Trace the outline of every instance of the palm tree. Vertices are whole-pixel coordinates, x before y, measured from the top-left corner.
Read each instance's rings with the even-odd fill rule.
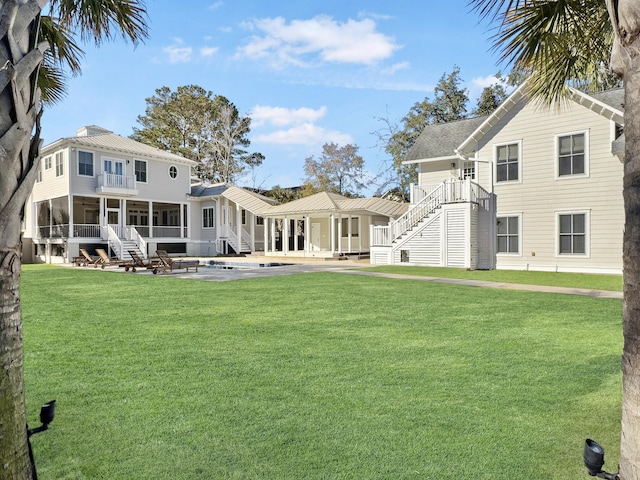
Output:
[[[0,0],[0,462],[0,479],[30,479],[36,477],[35,469],[29,457],[23,385],[22,337],[19,286],[21,270],[21,225],[24,218],[24,206],[33,186],[39,164],[40,132],[43,98],[49,100],[59,99],[64,87],[63,67],[77,73],[82,52],[72,40],[72,33],[76,32],[83,41],[92,40],[96,43],[119,36],[137,43],[146,36],[146,11],[143,3],[134,0],[5,0]],[[50,17],[41,17],[41,12],[48,2]]]
[[[470,5],[483,17],[498,22],[494,47],[502,52],[502,59],[529,73],[529,93],[551,104],[568,95],[568,84],[588,89],[606,85],[612,79],[611,72],[623,80],[625,91],[625,150],[623,191],[625,214],[625,228],[623,240],[624,292],[623,321],[624,345],[622,362],[623,384],[620,465],[620,479],[625,480],[640,480],[640,351],[640,11],[640,3],[636,0],[470,0]]]

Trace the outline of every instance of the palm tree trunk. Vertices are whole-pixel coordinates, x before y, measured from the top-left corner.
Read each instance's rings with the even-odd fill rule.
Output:
[[[621,480],[640,480],[640,40],[637,35],[640,31],[640,7],[635,0],[607,0],[607,5],[616,36],[611,57],[611,66],[614,72],[623,77],[625,90],[625,104],[624,108],[625,126],[625,151],[623,191],[625,214],[625,228],[623,241],[624,293],[623,316],[623,326],[624,344],[622,361],[623,389],[621,432],[620,475]]]
[[[21,266],[21,225],[24,218],[24,205],[31,191],[38,166],[39,142],[39,91],[36,86],[37,69],[41,62],[45,46],[36,44],[40,11],[46,2],[42,0],[0,0],[0,479],[29,479],[34,477],[35,471],[29,457],[23,385],[22,324],[19,290]]]

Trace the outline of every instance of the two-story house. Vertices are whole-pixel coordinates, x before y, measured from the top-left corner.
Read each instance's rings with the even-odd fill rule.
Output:
[[[272,200],[240,188],[226,185],[204,186],[191,184],[191,170],[195,162],[115,134],[97,126],[81,127],[75,137],[61,138],[42,149],[40,170],[26,209],[23,241],[25,261],[68,262],[84,248],[93,253],[96,248],[103,248],[119,258],[127,258],[127,250],[135,250],[144,257],[155,254],[156,249],[166,250],[170,253],[194,256],[207,255],[259,248],[263,235],[259,213],[272,204]],[[243,244],[238,247],[237,238],[242,238]]]
[[[614,90],[590,95],[574,90],[570,99],[559,105],[548,107],[526,97],[521,86],[490,116],[426,127],[404,162],[419,164],[419,185],[413,186],[411,205],[407,213],[388,225],[372,228],[371,259],[374,264],[407,264],[486,269],[522,269],[555,271],[622,273],[622,239],[624,219],[622,189],[624,141],[623,128],[623,90]]]

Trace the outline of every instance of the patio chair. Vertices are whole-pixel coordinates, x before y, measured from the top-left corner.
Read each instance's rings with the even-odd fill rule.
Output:
[[[181,259],[177,260],[170,258],[166,250],[155,250],[158,258],[162,264],[160,268],[162,271],[162,273],[166,273],[167,271],[172,272],[179,269],[184,269],[187,273],[191,267],[197,272],[200,265],[200,262],[197,260],[185,260]]]
[[[80,257],[74,257],[73,262],[76,265],[80,266],[93,265],[97,262],[99,257],[94,257],[89,254],[86,249],[80,248]]]
[[[103,270],[107,266],[120,266],[129,262],[123,261],[115,257],[109,257],[104,249],[96,249],[96,253],[100,256],[94,264],[94,268],[98,268],[99,265]]]
[[[130,268],[132,272],[136,272],[136,268],[144,268],[152,270],[153,274],[157,274],[159,270],[162,266],[162,262],[157,259],[150,259],[146,261],[134,250],[128,250],[129,255],[131,256],[132,260],[128,262],[124,262],[121,266],[125,267],[125,271],[129,271]]]

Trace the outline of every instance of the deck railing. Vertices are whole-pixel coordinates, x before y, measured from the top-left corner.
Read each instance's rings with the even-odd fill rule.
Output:
[[[121,189],[136,190],[136,180],[135,176],[130,176],[114,174],[104,173],[99,175],[98,176],[98,188],[116,188]]]
[[[452,179],[435,186],[414,186],[412,193],[413,204],[407,212],[387,226],[371,226],[371,246],[389,246],[395,240],[404,234],[443,204],[467,202],[478,203],[489,197],[489,193],[477,184],[468,179],[462,180]]]

